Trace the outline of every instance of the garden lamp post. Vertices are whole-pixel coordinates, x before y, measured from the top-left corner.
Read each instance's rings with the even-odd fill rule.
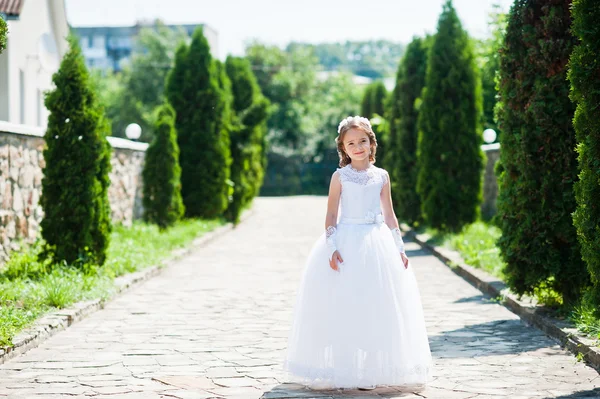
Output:
[[[141,126],[136,123],[131,123],[126,127],[125,132],[127,138],[134,141],[139,139],[141,135],[142,131]]]
[[[486,143],[489,144],[493,143],[496,140],[497,136],[497,135],[494,129],[489,128],[483,131],[483,138]]]

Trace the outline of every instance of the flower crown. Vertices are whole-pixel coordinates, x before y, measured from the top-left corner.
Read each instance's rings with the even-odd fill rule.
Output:
[[[354,120],[356,120],[365,124],[371,129],[372,129],[371,124],[368,118],[357,115],[353,117],[351,116],[350,116],[344,119],[339,123],[337,133],[338,131],[338,136],[340,133],[342,128],[347,125]]]

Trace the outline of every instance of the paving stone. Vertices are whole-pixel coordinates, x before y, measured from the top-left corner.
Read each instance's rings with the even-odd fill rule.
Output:
[[[226,387],[254,387],[260,385],[258,381],[252,378],[244,377],[233,377],[229,378],[212,378],[213,383],[219,386]]]
[[[213,378],[219,378],[236,377],[242,376],[246,375],[237,371],[236,367],[213,367],[206,370],[206,377]],[[269,370],[267,375],[271,376],[273,371]]]
[[[418,279],[434,361],[433,379],[428,387],[418,392],[405,387],[379,388],[373,391],[340,390],[316,391],[287,382],[281,366],[285,352],[296,292],[308,252],[322,229],[326,198],[303,196],[283,198],[256,198],[255,214],[232,231],[200,248],[135,289],[127,292],[107,304],[105,308],[55,335],[36,348],[0,366],[0,398],[22,399],[64,397],[84,398],[95,397],[125,398],[238,399],[267,398],[432,398],[436,399],[501,398],[600,397],[600,379],[598,373],[561,348],[558,344],[464,281],[428,252],[407,241],[407,251]]]

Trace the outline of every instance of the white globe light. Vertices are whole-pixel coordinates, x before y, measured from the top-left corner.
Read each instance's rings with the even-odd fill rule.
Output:
[[[486,143],[493,143],[496,139],[497,135],[495,131],[492,129],[485,129],[483,133],[483,138]]]
[[[142,131],[141,126],[136,123],[132,123],[127,126],[125,131],[127,138],[131,139],[132,140],[136,140],[140,138]]]

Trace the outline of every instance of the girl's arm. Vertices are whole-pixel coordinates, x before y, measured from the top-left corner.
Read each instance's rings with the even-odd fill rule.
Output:
[[[393,207],[391,193],[391,185],[389,175],[386,170],[384,178],[384,183],[380,195],[381,201],[381,205],[385,223],[390,229],[394,238],[394,240],[403,260],[405,267],[408,267],[408,258],[406,257],[404,244],[397,219]]]
[[[380,194],[382,211],[384,216],[384,220],[386,224],[391,230],[399,228],[399,225],[393,207],[392,203],[391,190],[391,186],[390,182],[389,175],[386,170],[384,179],[384,183]]]
[[[325,229],[331,226],[336,228],[337,222],[337,218],[338,214],[339,204],[341,193],[341,183],[339,177],[339,173],[335,172],[332,176],[330,183],[328,199],[327,210],[325,221]]]
[[[343,263],[343,259],[337,250],[335,241],[336,237],[337,221],[338,211],[341,194],[341,184],[339,176],[339,173],[335,172],[332,176],[329,191],[326,217],[325,218],[326,240],[329,251],[329,260],[330,266],[334,271],[339,271],[338,263]]]

